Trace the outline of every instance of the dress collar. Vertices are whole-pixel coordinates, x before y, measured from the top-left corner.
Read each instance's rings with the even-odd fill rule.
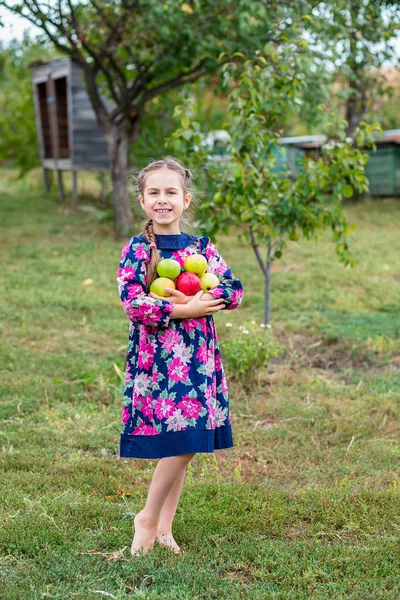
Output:
[[[172,250],[183,249],[190,245],[194,241],[198,239],[198,236],[186,233],[187,232],[182,232],[179,234],[155,234],[157,248],[162,249],[167,249]],[[139,237],[147,243],[145,236],[142,233]]]

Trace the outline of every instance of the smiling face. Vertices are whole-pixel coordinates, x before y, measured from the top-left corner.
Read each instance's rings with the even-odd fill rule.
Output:
[[[161,168],[149,173],[146,177],[144,183],[144,192],[139,198],[142,208],[149,218],[153,219],[153,227],[154,233],[161,234],[180,234],[179,220],[184,210],[188,209],[192,196],[189,192],[185,196],[182,184],[182,179],[179,173],[171,169],[165,168]],[[168,209],[168,212],[158,212],[162,209]]]

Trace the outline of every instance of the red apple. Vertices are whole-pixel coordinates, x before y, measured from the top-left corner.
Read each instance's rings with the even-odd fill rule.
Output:
[[[176,288],[183,293],[188,296],[194,295],[201,290],[199,277],[195,273],[189,272],[184,272],[179,275],[175,281]]]

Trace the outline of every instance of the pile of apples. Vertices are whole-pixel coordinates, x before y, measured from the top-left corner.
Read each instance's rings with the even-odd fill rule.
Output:
[[[171,258],[161,259],[158,263],[156,268],[159,276],[151,284],[150,291],[160,296],[168,297],[171,295],[164,290],[167,288],[176,289],[188,296],[194,295],[201,290],[205,292],[217,286],[220,282],[218,277],[214,274],[206,272],[207,266],[207,260],[202,254],[193,254],[185,258],[183,265],[184,272],[181,272],[181,266],[179,262]]]

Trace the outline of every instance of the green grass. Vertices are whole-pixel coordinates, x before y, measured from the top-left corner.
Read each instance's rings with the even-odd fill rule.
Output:
[[[1,170],[0,175],[1,228],[0,233],[0,367],[1,469],[0,598],[6,600],[50,598],[92,600],[106,597],[167,600],[222,599],[398,599],[400,595],[400,507],[399,496],[400,344],[399,199],[371,200],[346,206],[350,222],[358,225],[353,239],[357,268],[346,268],[338,262],[329,233],[323,234],[318,242],[290,242],[283,259],[272,266],[272,323],[275,334],[288,347],[284,355],[272,361],[256,380],[250,397],[228,379],[235,447],[212,454],[197,454],[190,465],[174,525],[175,537],[186,553],[176,557],[160,546],[144,557],[129,557],[134,515],[143,507],[155,461],[119,459],[121,388],[114,366],[124,367],[129,327],[117,293],[116,274],[123,241],[115,241],[104,212],[73,212],[42,192],[39,171],[20,183],[12,181],[13,171]],[[218,239],[218,247],[235,274],[244,282],[244,300],[239,310],[218,313],[215,318],[219,339],[228,339],[245,320],[262,321],[264,305],[262,277],[255,256],[233,233]],[[95,197],[100,187],[94,177],[85,176],[83,204],[93,204],[102,211],[108,207]]]

